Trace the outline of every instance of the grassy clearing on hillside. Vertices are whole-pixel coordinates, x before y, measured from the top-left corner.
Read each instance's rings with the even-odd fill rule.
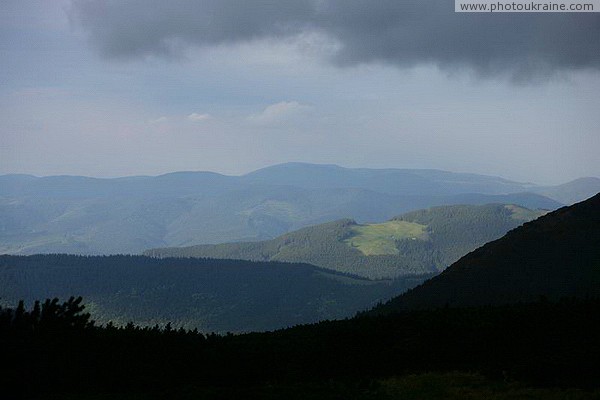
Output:
[[[377,224],[360,225],[352,227],[352,236],[344,240],[347,245],[357,249],[367,256],[374,255],[395,255],[399,253],[394,241],[401,239],[425,240],[427,236],[426,229],[428,226],[406,221],[390,221],[385,223]]]

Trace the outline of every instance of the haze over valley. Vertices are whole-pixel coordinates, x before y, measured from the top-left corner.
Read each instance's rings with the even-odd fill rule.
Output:
[[[290,163],[266,168],[241,176],[229,176],[205,172],[183,172],[151,177],[133,177],[102,179],[71,176],[53,176],[40,178],[26,175],[0,175],[0,252],[12,254],[58,253],[85,254],[136,254],[155,247],[182,246],[271,239],[283,234],[303,227],[345,218],[361,223],[383,222],[405,212],[439,205],[500,203],[518,205],[526,208],[550,210],[588,197],[600,190],[600,179],[588,178],[557,186],[548,187],[519,183],[496,177],[431,170],[371,169],[348,169],[330,165]]]
[[[341,0],[1,0],[0,9],[0,399],[111,400],[205,399],[366,400],[430,399],[435,400],[600,399],[600,0],[560,0],[532,5],[525,0],[429,0],[425,1]]]

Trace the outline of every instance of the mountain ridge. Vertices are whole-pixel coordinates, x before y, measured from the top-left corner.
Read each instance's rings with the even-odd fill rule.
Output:
[[[138,176],[115,178],[0,176],[0,253],[21,254],[48,253],[97,254],[139,253],[149,248],[266,240],[303,227],[343,218],[352,218],[360,223],[385,221],[404,212],[433,206],[456,204],[513,203],[529,208],[555,209],[563,204],[542,195],[522,192],[532,189],[528,184],[513,183],[504,179],[473,174],[459,174],[437,170],[351,169],[331,165],[287,164],[258,170],[243,176],[229,176],[211,172],[177,172],[155,176]],[[506,194],[506,182],[516,193]],[[294,175],[280,172],[290,168],[295,171]],[[264,176],[273,173],[277,176],[270,180]],[[312,170],[325,171],[320,177]]]
[[[592,186],[594,190],[600,187],[600,178],[590,177],[582,177],[559,185],[545,186],[519,182],[496,176],[471,173],[460,173],[434,169],[384,168],[347,168],[332,164],[317,164],[291,162],[261,168],[242,175],[230,175],[209,171],[177,171],[156,175],[135,175],[109,178],[72,175],[60,175],[38,176],[31,174],[8,174],[0,175],[0,196],[13,194],[6,185],[16,180],[27,180],[18,184],[23,184],[56,182],[62,185],[93,182],[103,184],[112,183],[148,183],[152,181],[163,182],[185,178],[195,181],[208,178],[230,184],[240,185],[266,183],[270,185],[291,186],[313,189],[326,187],[333,188],[354,188],[373,189],[372,182],[362,182],[361,179],[417,179],[417,183],[431,185],[426,190],[401,192],[402,195],[434,195],[440,188],[439,183],[446,185],[444,195],[453,194],[512,194],[529,192],[544,195],[560,202],[565,199],[571,200],[575,199],[580,200],[591,190],[586,190],[586,186]],[[332,173],[341,175],[328,178],[337,182],[325,184],[316,184],[323,175]],[[576,186],[581,193],[574,197],[561,193]],[[380,193],[399,194],[398,189],[386,189],[375,185]],[[507,185],[509,189],[489,188],[492,183]],[[455,191],[447,192],[448,184],[456,185]],[[294,181],[294,174],[301,174],[302,179]],[[483,182],[488,182],[481,186],[469,187]],[[465,188],[459,187],[468,183]]]
[[[201,245],[179,248],[160,248],[147,250],[144,254],[155,257],[200,257],[262,261],[304,262],[330,269],[376,279],[408,275],[438,272],[469,251],[504,234],[509,230],[546,212],[535,211],[512,205],[490,204],[473,206],[462,205],[433,207],[428,209],[410,212],[377,224],[360,224],[351,219],[342,219],[300,229],[267,241],[231,243],[212,245]]]
[[[571,206],[566,206],[512,230],[500,239],[490,242],[466,255],[440,274],[412,290],[375,309],[373,313],[382,313],[419,308],[432,308],[450,306],[476,306],[536,301],[541,297],[554,300],[564,297],[600,296],[600,192],[589,199]]]

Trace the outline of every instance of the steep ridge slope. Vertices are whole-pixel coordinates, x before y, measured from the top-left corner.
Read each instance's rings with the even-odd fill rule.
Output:
[[[600,296],[600,193],[591,198],[572,206],[562,208],[513,230],[500,239],[489,243],[465,256],[451,266],[447,270],[416,288],[378,308],[373,312],[380,313],[411,309],[451,306],[472,306],[535,301],[542,297],[553,299],[568,297]]]

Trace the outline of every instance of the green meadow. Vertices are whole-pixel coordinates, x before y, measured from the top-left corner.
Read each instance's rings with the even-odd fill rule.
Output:
[[[405,239],[423,240],[427,238],[426,225],[405,221],[388,221],[388,222],[377,224],[358,225],[351,228],[352,235],[343,241],[348,245],[359,250],[365,255],[394,255],[399,254],[395,241]]]

